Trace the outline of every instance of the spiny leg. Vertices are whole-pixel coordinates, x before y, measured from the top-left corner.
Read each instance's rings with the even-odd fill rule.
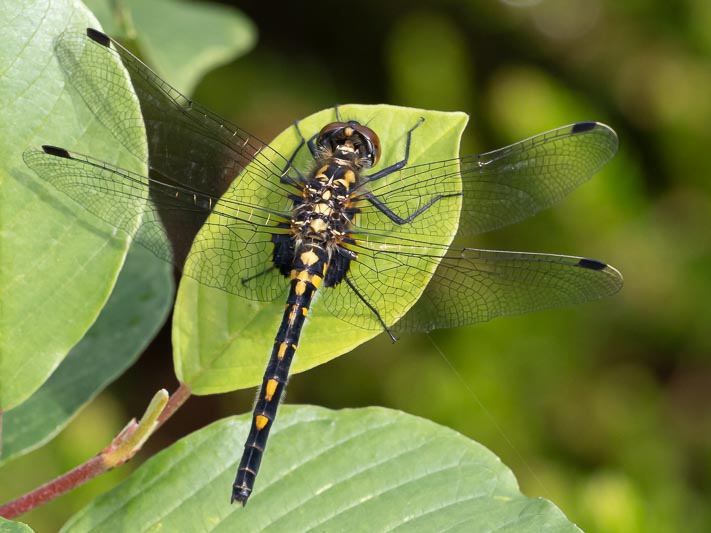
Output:
[[[425,205],[406,218],[401,217],[395,213],[383,202],[370,192],[360,195],[362,199],[367,200],[391,220],[399,225],[407,224],[411,222],[421,214],[427,210],[438,201],[443,198],[462,196],[461,193],[455,193],[443,195],[437,195]]]
[[[354,292],[363,303],[371,310],[383,327],[384,331],[388,334],[393,342],[395,342],[398,340],[387,325],[382,318],[380,314],[377,310],[360,292],[352,283],[349,278],[345,275],[344,280],[347,284]]]
[[[314,140],[318,137],[318,132],[306,140],[301,131],[299,127],[299,120],[295,120],[294,126],[301,140],[300,147],[305,143],[308,147],[313,158],[318,160],[318,151],[314,144]],[[293,158],[296,154],[291,158]]]
[[[281,172],[280,175],[280,182],[296,186],[298,187],[298,183],[291,177],[286,173],[291,169],[295,171],[302,182],[304,181],[304,177],[298,169],[293,166],[293,163],[297,155],[303,146],[305,142],[305,140],[301,134],[297,126],[297,132],[299,133],[300,139],[299,145],[295,148]]]
[[[450,197],[461,196],[461,193],[455,193],[444,195],[437,195],[425,205],[406,218],[401,217],[392,211],[385,203],[380,200],[371,192],[365,192],[359,197],[368,201],[391,220],[399,225],[407,224],[411,222],[442,198]],[[416,129],[425,121],[422,117],[407,133],[404,159],[383,169],[372,175],[365,177],[364,184],[380,179],[401,169],[408,164],[410,150],[412,133]]]
[[[412,132],[425,122],[424,116],[420,118],[420,119],[407,133],[405,150],[405,154],[402,160],[387,167],[369,176],[364,176],[364,183],[368,183],[382,178],[406,166],[408,162],[411,143]]]
[[[241,283],[245,285],[252,281],[272,272],[272,271],[276,270],[276,266],[272,265],[272,266],[265,269],[256,274],[246,278],[241,278]]]

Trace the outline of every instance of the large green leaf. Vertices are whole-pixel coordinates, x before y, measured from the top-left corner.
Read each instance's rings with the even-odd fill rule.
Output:
[[[550,501],[521,495],[513,474],[489,450],[451,430],[411,415],[380,408],[334,411],[308,406],[284,406],[280,424],[275,425],[255,491],[246,508],[229,504],[231,486],[241,451],[240,444],[250,425],[247,415],[219,421],[185,438],[152,458],[113,490],[94,501],[65,525],[64,532],[113,530],[130,531],[323,531],[462,531],[579,532]]]
[[[140,246],[131,248],[112,294],[97,320],[81,341],[72,350],[47,381],[25,403],[3,414],[2,453],[1,462],[26,453],[43,444],[64,428],[77,412],[107,385],[123,373],[138,357],[164,322],[171,307],[173,290],[172,271],[169,264],[157,258]]]
[[[289,281],[284,279],[284,295],[271,303],[254,302],[200,284],[190,278],[183,278],[178,294],[173,325],[174,358],[177,376],[197,394],[218,393],[259,384],[283,313]],[[342,106],[339,111],[344,118],[360,120],[379,134],[383,149],[383,157],[376,170],[403,159],[406,134],[423,116],[426,120],[413,134],[409,161],[411,165],[456,157],[459,149],[459,140],[467,119],[463,113],[447,113],[381,105],[377,106]],[[295,360],[293,371],[298,372],[314,367],[350,350],[381,332],[359,328],[331,315],[318,298],[313,304]],[[332,109],[317,113],[298,123],[302,133],[308,138],[337,117]],[[297,148],[299,137],[292,126],[278,136],[270,145],[287,157]],[[443,208],[437,215],[443,225],[448,224],[456,228],[458,211]],[[308,169],[311,160],[307,150],[303,150],[296,161],[297,168]],[[414,304],[419,294],[401,300],[402,312]],[[226,192],[239,199],[239,188]],[[422,278],[422,290],[428,280]],[[444,244],[451,242],[452,234]]]
[[[104,26],[106,33],[119,40],[126,38],[134,39],[144,59],[161,75],[182,92],[190,94],[205,74],[211,70],[248,52],[256,43],[257,31],[251,21],[234,7],[207,2],[197,3],[174,0],[125,0],[119,3],[107,0],[91,0],[87,2]],[[127,30],[134,30],[127,36]]]
[[[68,0],[46,1],[29,4],[10,1],[2,4],[3,20],[0,24],[0,40],[3,44],[0,54],[0,115],[0,247],[0,388],[0,409],[10,409],[25,400],[42,384],[92,324],[108,297],[126,254],[126,238],[97,224],[96,220],[74,204],[44,186],[23,162],[22,155],[27,148],[43,144],[53,144],[84,152],[139,172],[146,172],[144,163],[127,154],[117,139],[134,136],[128,145],[146,144],[139,129],[110,132],[103,127],[69,86],[54,54],[54,42],[66,27],[98,26],[82,3]],[[123,103],[123,118],[140,117],[138,104],[127,106]],[[117,63],[117,82],[124,81],[129,96],[128,80]],[[109,112],[119,112],[108,102]]]

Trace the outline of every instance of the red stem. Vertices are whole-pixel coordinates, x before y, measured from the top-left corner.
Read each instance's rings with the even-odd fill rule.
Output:
[[[134,431],[136,426],[135,420],[125,429],[101,452],[86,462],[45,484],[12,501],[0,506],[0,516],[9,519],[15,518],[79,486],[113,468],[115,465],[107,462],[105,456],[115,449],[117,441],[125,436],[126,432]],[[179,387],[169,399],[158,419],[156,429],[162,425],[190,396],[190,390],[188,386],[181,383]],[[134,450],[129,457],[125,458],[120,464],[129,460],[138,450]]]
[[[161,427],[165,421],[171,417],[187,400],[191,394],[190,388],[185,383],[180,383],[179,387],[174,392],[170,397],[166,405],[157,420],[157,428]]]
[[[75,488],[101,474],[107,470],[101,453],[82,464],[55,479],[0,507],[0,516],[9,519],[13,519]]]

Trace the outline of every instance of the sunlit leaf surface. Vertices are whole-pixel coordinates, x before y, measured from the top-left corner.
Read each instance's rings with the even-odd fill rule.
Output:
[[[145,463],[125,481],[78,513],[62,531],[75,532],[114,529],[137,531],[155,530],[210,531],[456,531],[579,532],[551,502],[522,495],[512,474],[489,450],[449,429],[400,412],[376,408],[337,411],[305,406],[283,406],[282,424],[275,426],[255,494],[245,508],[229,504],[228,494],[241,449],[234,445],[247,431],[249,419],[244,416],[220,421],[185,438]]]

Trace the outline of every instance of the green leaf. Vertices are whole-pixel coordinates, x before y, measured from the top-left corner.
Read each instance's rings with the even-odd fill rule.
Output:
[[[202,531],[206,529],[232,531],[381,531],[398,529],[409,531],[458,531],[579,532],[550,501],[521,495],[512,472],[484,447],[447,428],[404,413],[378,408],[334,411],[308,406],[284,406],[280,422],[274,428],[255,492],[245,508],[229,503],[230,491],[241,451],[241,443],[249,428],[248,416],[221,420],[185,438],[149,460],[112,491],[98,498],[69,521],[62,531],[73,532],[115,529],[119,523],[122,530]]]
[[[205,74],[215,68],[249,52],[257,41],[257,29],[248,18],[234,7],[210,3],[194,3],[172,0],[125,0],[121,3],[105,0],[92,0],[87,2],[102,22],[107,33],[116,39],[129,38],[134,40],[141,53],[142,58],[162,76],[183,93],[190,94]]]
[[[269,303],[251,301],[200,284],[190,278],[182,278],[178,294],[173,323],[174,362],[179,379],[189,385],[195,394],[219,393],[256,385],[260,382],[283,312],[288,290],[288,280],[284,279],[284,295]],[[461,113],[447,113],[381,105],[377,106],[343,106],[339,108],[344,119],[354,119],[366,124],[378,134],[383,148],[383,156],[375,171],[403,159],[406,134],[423,116],[426,121],[413,132],[409,165],[453,158],[458,155],[460,137],[468,119]],[[295,359],[292,372],[299,372],[313,367],[351,350],[382,331],[363,329],[333,317],[318,299],[313,303]],[[326,124],[335,120],[334,109],[315,114],[299,122],[299,126],[306,139],[316,133]],[[298,146],[299,138],[294,128],[290,126],[270,144],[288,158]],[[442,222],[456,228],[459,212],[444,209],[436,214]],[[296,167],[308,171],[312,162],[310,154],[304,148],[296,161]],[[401,301],[401,314],[415,303],[419,294]],[[240,197],[239,188],[227,191],[226,196]],[[421,279],[423,291],[429,278]],[[453,234],[443,244],[449,244]]]
[[[45,443],[65,427],[81,408],[133,364],[165,321],[172,304],[173,285],[170,265],[154,256],[144,248],[138,246],[131,248],[114,290],[96,322],[46,382],[25,403],[3,414],[2,462],[26,453]]]
[[[1,517],[0,518],[0,533],[30,533],[33,531],[30,527],[23,523],[7,520]]]
[[[54,42],[66,27],[98,26],[91,14],[78,2],[67,0],[47,1],[29,3],[7,2],[2,11],[5,15],[0,23],[0,70],[3,74],[0,83],[0,211],[0,302],[0,409],[7,410],[19,404],[37,390],[92,324],[106,301],[123,262],[128,240],[109,229],[98,226],[96,220],[74,204],[44,186],[22,160],[23,150],[43,144],[53,144],[84,152],[145,174],[145,164],[126,154],[117,139],[123,136],[138,136],[130,145],[146,144],[138,130],[107,132],[68,84],[54,54]],[[134,106],[122,110],[126,115],[141,116],[137,101]],[[119,79],[124,76],[118,64]]]

